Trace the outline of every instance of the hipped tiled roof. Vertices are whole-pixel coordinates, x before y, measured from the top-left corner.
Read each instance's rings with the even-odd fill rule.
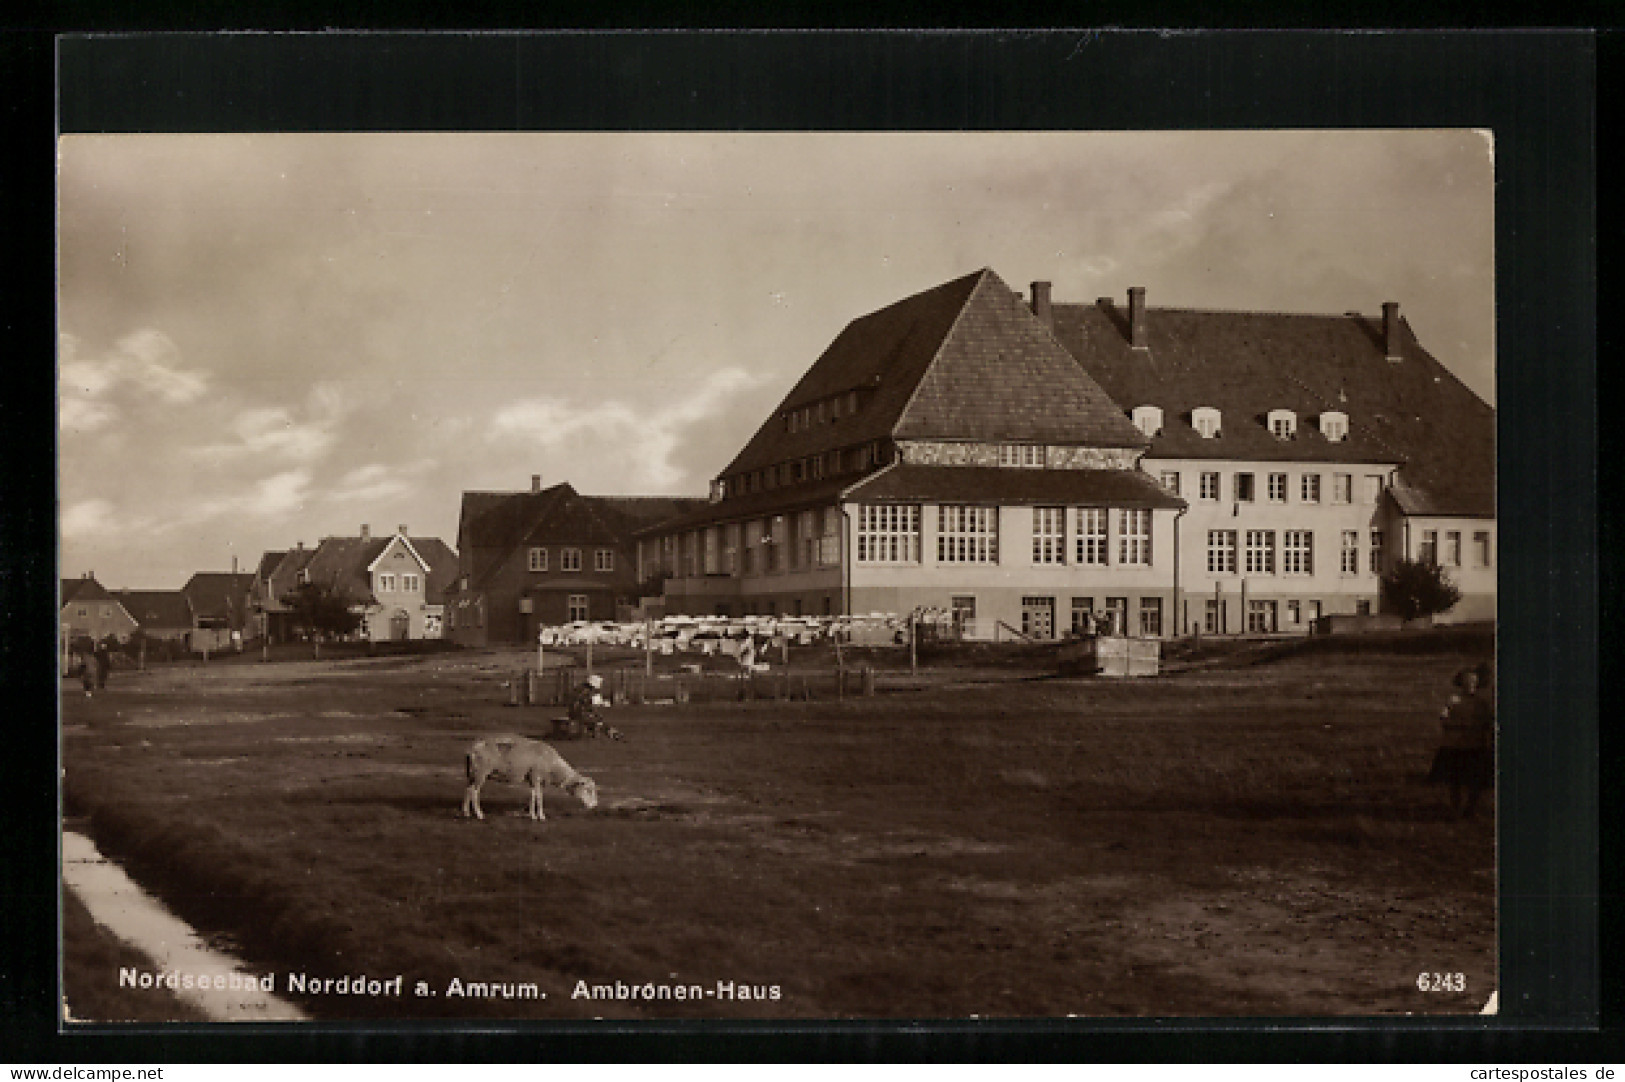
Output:
[[[1055,335],[1125,412],[1144,404],[1163,409],[1163,429],[1148,448],[1147,457],[1280,461],[1396,463],[1412,492],[1414,513],[1492,516],[1495,509],[1495,411],[1470,391],[1422,347],[1403,318],[1399,321],[1399,360],[1387,361],[1381,318],[1149,308],[1146,315],[1147,350],[1131,350],[1122,311],[1102,305],[1054,304]],[[1191,409],[1205,405],[1221,410],[1221,437],[1205,440],[1191,427]],[[1280,441],[1266,429],[1265,414],[1274,408],[1292,409],[1298,418],[1296,438]],[[1319,435],[1318,417],[1329,409],[1346,413],[1350,435],[1333,443]]]
[[[241,619],[247,610],[246,599],[252,589],[255,575],[248,573],[208,573],[201,572],[193,575],[182,589],[197,617],[221,619],[232,617]]]
[[[127,590],[117,592],[114,596],[143,630],[192,628],[194,624],[194,614],[192,604],[183,591],[151,591]]]
[[[937,503],[1166,508],[1175,509],[1186,506],[1185,501],[1171,495],[1147,475],[1134,469],[1025,469],[986,467],[898,465],[869,476],[850,488],[850,498],[871,502],[912,501]]]
[[[1067,443],[1090,446],[1141,447],[1146,441],[1087,373],[1079,369],[1055,339],[993,271],[985,269],[892,304],[850,323],[815,362],[723,473],[729,475],[887,437]],[[856,389],[865,396],[859,413],[791,432],[784,422],[784,413]]]

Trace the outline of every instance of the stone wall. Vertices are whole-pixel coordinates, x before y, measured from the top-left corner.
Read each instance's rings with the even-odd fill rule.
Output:
[[[1000,444],[953,441],[898,441],[898,452],[903,463],[913,465],[999,467]],[[1049,444],[1046,448],[1046,469],[1134,469],[1141,452],[1131,448],[1104,448]]]

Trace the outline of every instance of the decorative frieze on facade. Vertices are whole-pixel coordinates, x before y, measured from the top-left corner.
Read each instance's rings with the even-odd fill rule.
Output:
[[[997,467],[1008,464],[1010,457],[1007,450],[1013,445],[962,441],[899,441],[897,445],[900,460],[908,465]],[[1043,467],[1053,469],[1134,469],[1142,451],[1132,448],[1108,448],[1065,445],[1049,445],[1044,448]]]

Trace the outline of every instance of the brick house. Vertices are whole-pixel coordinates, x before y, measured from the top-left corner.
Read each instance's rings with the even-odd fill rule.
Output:
[[[641,594],[632,534],[703,504],[704,500],[657,497],[610,497],[582,495],[566,482],[543,488],[540,476],[533,476],[529,492],[464,492],[458,532],[459,574],[449,605],[449,635],[462,644],[535,643],[539,629],[578,620],[613,620],[625,615]]]
[[[1316,615],[1375,610],[1379,572],[1400,555],[1435,555],[1460,581],[1466,596],[1451,616],[1464,620],[1494,613],[1494,413],[1423,350],[1392,304],[1382,318],[1148,310],[1143,289],[1130,290],[1129,303],[1053,304],[1049,283],[1036,283],[1028,301],[986,268],[856,319],[836,338],[714,482],[712,503],[639,537],[641,577],[665,576],[667,611],[700,614],[905,612],[921,606],[954,611],[969,637],[995,637],[1005,628],[1042,639],[1063,634],[1089,612],[1112,612],[1136,634],[1304,631]]]

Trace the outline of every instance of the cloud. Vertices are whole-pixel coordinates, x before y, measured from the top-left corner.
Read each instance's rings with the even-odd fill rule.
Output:
[[[119,411],[112,405],[81,397],[63,396],[59,408],[59,430],[65,433],[85,434],[106,428],[119,418]]]
[[[342,390],[332,384],[318,384],[311,389],[303,420],[297,418],[293,410],[280,406],[255,406],[241,409],[228,425],[237,442],[207,444],[193,449],[193,456],[225,461],[249,457],[279,457],[293,462],[308,463],[320,458],[333,446],[341,423],[351,412]]]
[[[118,527],[111,503],[104,499],[90,499],[73,504],[65,509],[61,518],[61,533],[64,540],[71,541],[93,540],[113,535]]]
[[[585,406],[555,397],[526,399],[501,408],[493,415],[487,439],[492,442],[522,442],[549,452],[576,456],[582,471],[615,487],[617,475],[638,486],[669,490],[686,479],[689,471],[674,462],[683,429],[722,416],[733,397],[759,380],[738,367],[716,371],[688,395],[659,408],[635,408],[624,401]]]
[[[225,517],[282,520],[302,512],[310,498],[309,490],[312,476],[309,470],[302,467],[277,473],[259,480],[241,492],[213,499],[191,502],[186,511],[170,520],[170,526],[190,527]]]
[[[434,465],[433,461],[423,460],[406,467],[392,468],[383,464],[371,463],[352,470],[340,477],[335,487],[323,496],[324,501],[348,503],[384,501],[412,492],[415,485],[407,478],[423,473]]]

